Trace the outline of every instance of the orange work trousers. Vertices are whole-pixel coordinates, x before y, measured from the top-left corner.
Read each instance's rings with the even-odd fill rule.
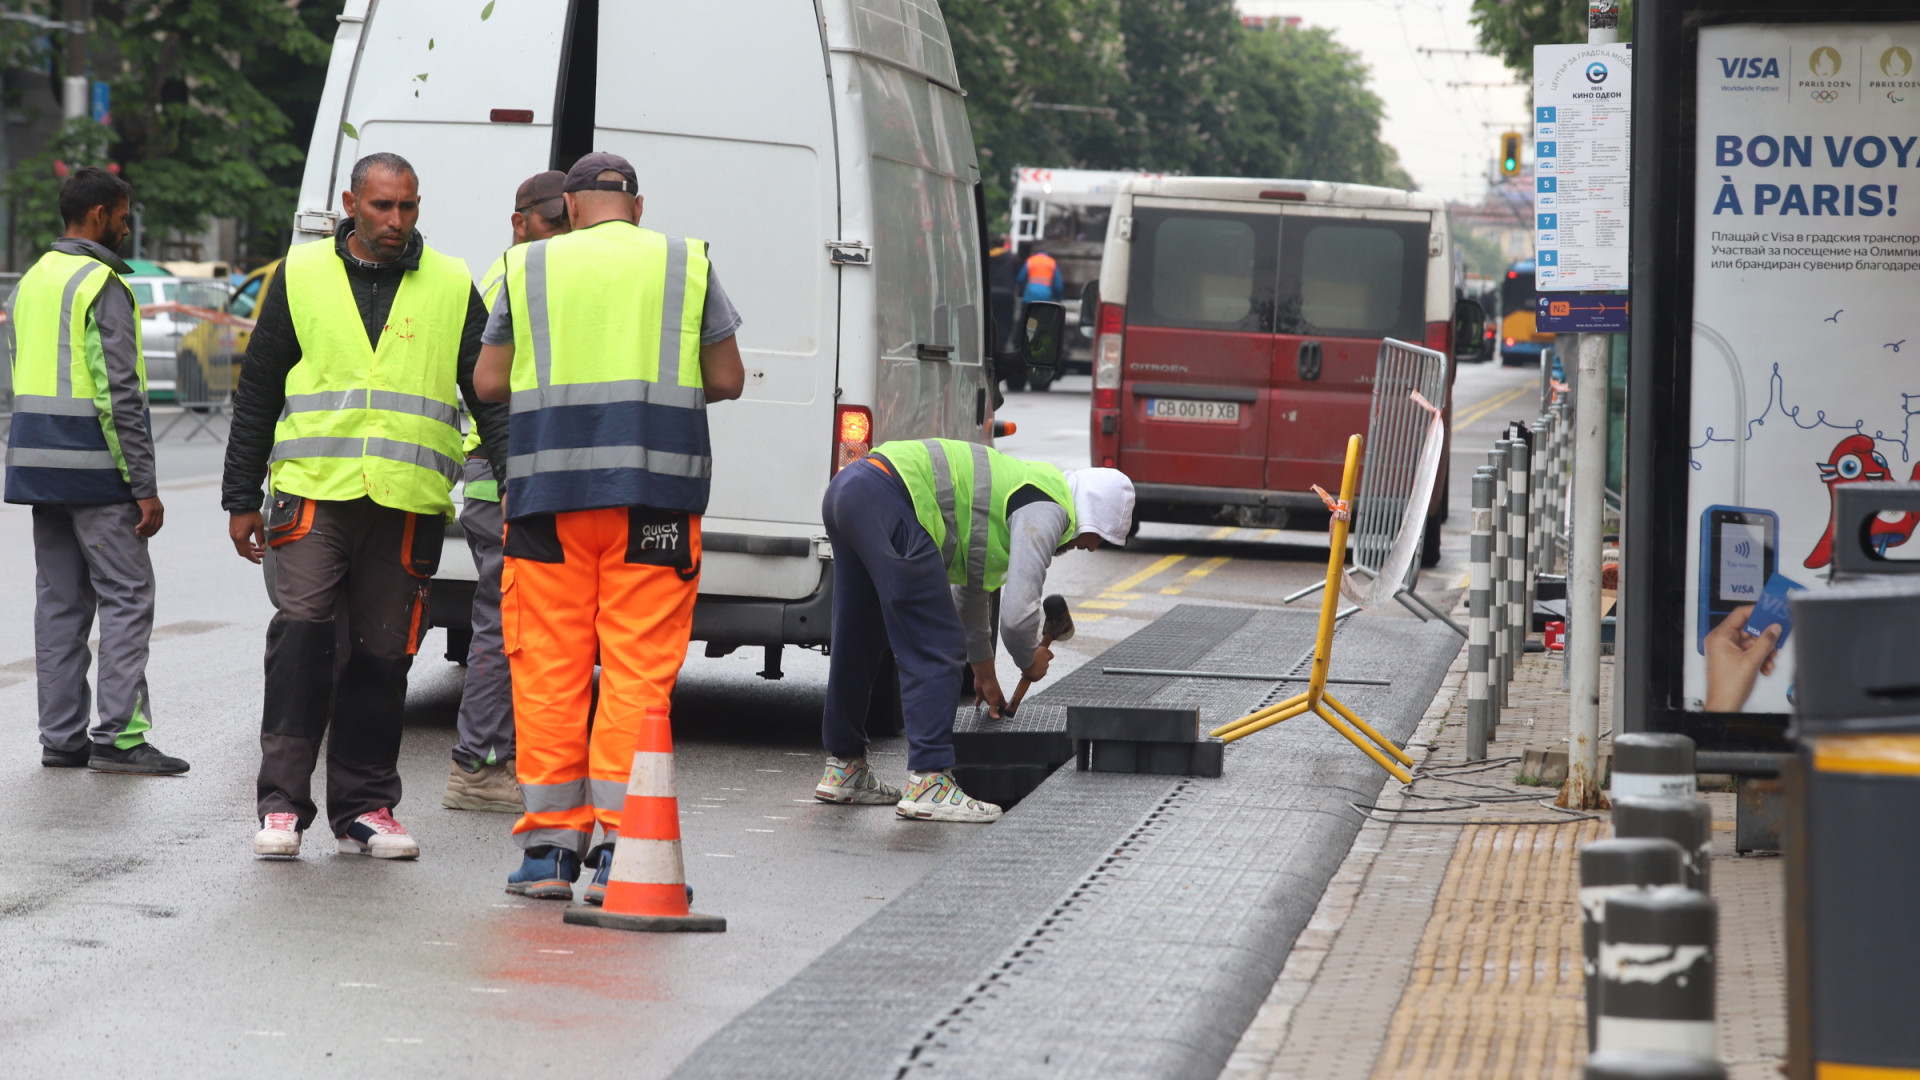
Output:
[[[586,855],[598,822],[606,844],[616,841],[640,724],[648,706],[667,707],[688,647],[700,565],[700,516],[642,508],[618,508],[539,515],[507,523],[501,605],[504,643],[512,678],[518,774],[526,809],[512,830],[520,847],[559,846]],[[596,657],[601,669],[597,710],[593,702],[592,683]]]

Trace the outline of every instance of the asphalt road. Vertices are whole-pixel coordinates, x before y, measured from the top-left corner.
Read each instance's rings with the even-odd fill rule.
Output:
[[[259,862],[250,855],[263,630],[270,612],[257,570],[231,553],[216,492],[220,450],[204,437],[182,444],[180,430],[160,445],[168,524],[152,546],[161,588],[150,679],[157,744],[194,762],[186,778],[142,779],[40,768],[34,718],[30,512],[0,505],[0,612],[0,820],[0,952],[10,976],[0,982],[0,1052],[13,1075],[166,1076],[347,1075],[486,1076],[610,1068],[627,1077],[660,1077],[726,1020],[785,980],[977,833],[974,827],[898,822],[886,808],[842,809],[813,803],[826,660],[788,649],[784,681],[760,681],[758,653],[688,660],[674,708],[685,847],[697,908],[729,917],[725,935],[635,935],[563,925],[558,904],[524,901],[501,891],[518,855],[506,837],[510,817],[440,809],[462,670],[442,660],[436,632],[413,670],[401,769],[409,791],[397,812],[424,848],[418,863],[384,863],[334,854],[323,836],[296,862]],[[1128,550],[1070,554],[1057,561],[1050,586],[1072,600],[1081,631],[1056,662],[1063,673],[1179,602],[1267,605],[1325,573],[1323,535],[1148,525]],[[1428,593],[1454,588],[1465,569],[1465,485],[1500,420],[1522,416],[1537,373],[1477,365],[1458,376],[1452,520]],[[1002,449],[1071,466],[1086,464],[1087,379],[1079,376],[1044,394],[1013,394],[1002,414],[1021,427]],[[884,769],[905,768],[898,739],[875,746]]]

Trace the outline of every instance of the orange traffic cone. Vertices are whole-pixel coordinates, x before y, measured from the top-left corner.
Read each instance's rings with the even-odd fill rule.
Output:
[[[664,706],[647,708],[638,738],[603,906],[579,905],[568,907],[563,918],[566,923],[655,932],[725,931],[725,918],[690,913],[678,819],[669,712]]]

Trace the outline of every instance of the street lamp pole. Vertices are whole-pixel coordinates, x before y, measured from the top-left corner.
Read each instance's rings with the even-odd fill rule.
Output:
[[[63,115],[68,121],[89,116],[91,111],[91,84],[88,51],[88,27],[91,21],[91,0],[64,0],[64,11],[67,21],[65,76],[63,80]]]

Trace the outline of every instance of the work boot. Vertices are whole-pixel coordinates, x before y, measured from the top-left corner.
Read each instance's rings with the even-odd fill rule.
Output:
[[[190,767],[185,760],[166,755],[151,744],[144,741],[126,749],[121,749],[111,744],[92,744],[88,765],[94,771],[114,773],[152,775],[174,775],[186,773]]]
[[[828,803],[867,805],[896,804],[901,800],[901,791],[878,780],[864,757],[846,760],[828,756],[824,773],[814,792],[816,799]]]
[[[601,844],[591,851],[586,860],[586,864],[595,868],[595,872],[587,888],[583,899],[586,904],[598,907],[603,905],[608,886],[613,858],[613,844]]]
[[[967,797],[950,772],[916,773],[909,770],[908,783],[896,807],[897,816],[907,819],[967,823],[989,823],[997,820],[1003,813],[1001,807]]]
[[[297,824],[297,816],[292,813],[269,813],[262,820],[262,828],[256,835],[253,842],[253,854],[262,857],[298,857],[302,836]]]
[[[470,773],[456,762],[451,764],[448,782],[442,805],[448,809],[521,814],[524,810],[523,797],[517,782],[513,759],[501,763],[481,765]]]
[[[418,844],[392,816],[389,808],[383,808],[357,816],[347,827],[346,834],[337,837],[339,853],[365,855],[379,859],[416,859],[420,852]]]
[[[65,768],[84,768],[90,764],[91,748],[88,744],[77,750],[65,751],[43,746],[42,759],[42,767]]]
[[[572,850],[552,846],[540,846],[524,852],[522,866],[508,877],[506,892],[535,899],[573,900],[572,884],[579,876],[580,860]]]

